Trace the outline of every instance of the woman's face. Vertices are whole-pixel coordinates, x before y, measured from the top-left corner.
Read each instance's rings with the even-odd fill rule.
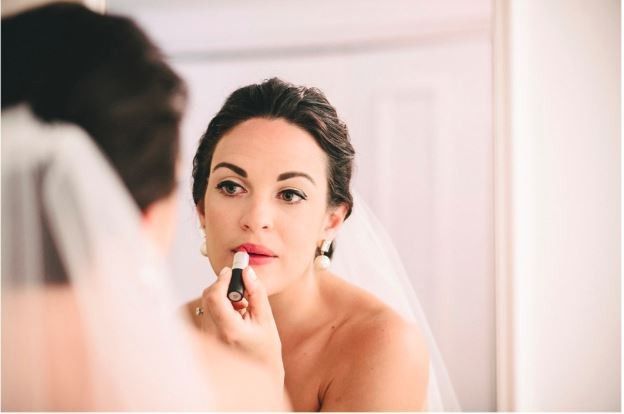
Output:
[[[225,266],[231,266],[234,252],[243,249],[250,253],[250,264],[264,283],[269,294],[280,292],[292,282],[312,268],[316,248],[324,238],[333,238],[344,217],[344,208],[328,208],[327,201],[327,156],[308,132],[281,119],[253,118],[242,123],[223,136],[215,148],[210,169],[210,174],[202,206],[198,206],[201,223],[205,229],[208,255],[214,270],[218,272]]]

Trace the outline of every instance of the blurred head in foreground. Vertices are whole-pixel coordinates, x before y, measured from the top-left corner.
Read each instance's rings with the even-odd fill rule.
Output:
[[[179,149],[179,127],[186,102],[186,88],[184,83],[165,61],[163,55],[134,22],[127,18],[96,13],[78,4],[66,3],[54,3],[2,19],[2,111],[20,104],[28,105],[36,117],[47,123],[65,122],[77,125],[89,135],[111,164],[141,211],[148,231],[160,248],[165,249],[172,238],[175,201],[176,165]]]

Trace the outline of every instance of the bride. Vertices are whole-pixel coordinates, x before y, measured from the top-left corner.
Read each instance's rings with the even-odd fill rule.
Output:
[[[188,321],[176,314],[162,257],[170,241],[175,209],[175,174],[179,141],[178,130],[186,96],[183,82],[167,65],[158,50],[132,21],[121,17],[100,15],[76,4],[52,4],[2,20],[2,409],[10,411],[165,410],[271,410],[284,409],[282,375],[272,375],[263,365],[197,334]],[[239,372],[245,372],[245,381],[240,381]]]
[[[452,410],[458,407],[437,349],[421,312],[409,312],[415,307],[402,308],[410,291],[387,241],[380,242],[380,232],[364,207],[356,204],[350,190],[354,153],[347,129],[323,94],[317,89],[296,86],[274,78],[259,84],[250,85],[236,90],[209,124],[195,155],[193,174],[193,194],[201,225],[205,232],[205,244],[201,249],[218,275],[216,282],[205,290],[202,296],[187,306],[197,327],[235,348],[241,348],[285,369],[285,385],[295,409],[302,411]],[[245,299],[231,304],[227,297],[233,254],[242,250],[249,254],[249,265],[244,271]],[[337,257],[342,248],[350,254],[342,256],[342,271],[334,273],[329,265],[335,250]],[[353,211],[359,215],[357,226],[342,236],[341,228]]]

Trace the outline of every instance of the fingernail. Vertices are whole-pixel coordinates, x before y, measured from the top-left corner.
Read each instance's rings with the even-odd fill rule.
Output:
[[[257,276],[255,272],[251,266],[249,266],[248,269],[249,269],[248,272],[251,280],[256,280],[257,278]]]

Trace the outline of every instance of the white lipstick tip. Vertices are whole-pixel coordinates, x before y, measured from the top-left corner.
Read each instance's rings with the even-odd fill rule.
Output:
[[[234,255],[232,268],[243,269],[247,267],[249,263],[249,256],[247,252],[243,251],[239,251],[234,254]]]

